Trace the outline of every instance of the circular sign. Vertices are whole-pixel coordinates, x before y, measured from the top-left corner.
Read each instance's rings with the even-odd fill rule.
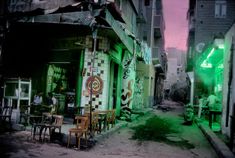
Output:
[[[92,76],[88,77],[88,78],[86,82],[86,88],[88,91],[90,95],[91,91],[91,84],[92,86],[92,94],[97,95],[95,94],[100,94],[102,92],[103,86],[103,80],[98,76]]]

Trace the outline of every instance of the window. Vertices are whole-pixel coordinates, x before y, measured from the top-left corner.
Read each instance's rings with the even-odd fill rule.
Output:
[[[180,70],[181,69],[177,68],[177,74],[179,74]]]
[[[226,18],[227,6],[226,1],[215,1],[215,18]]]
[[[145,29],[143,32],[143,40],[146,41],[147,41],[147,31]]]
[[[150,0],[145,0],[144,2],[145,6],[149,6],[150,4]]]

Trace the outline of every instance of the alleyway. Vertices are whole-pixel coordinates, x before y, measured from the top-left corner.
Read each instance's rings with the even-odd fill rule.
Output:
[[[19,158],[36,157],[43,157],[48,158],[53,157],[66,158],[64,157],[99,158],[126,158],[124,157],[133,158],[180,158],[184,157],[191,158],[215,158],[217,157],[214,151],[206,139],[198,128],[195,124],[191,126],[185,126],[181,125],[183,121],[182,113],[183,107],[179,105],[174,104],[170,104],[170,102],[167,102],[168,105],[162,105],[163,107],[167,106],[169,111],[163,111],[160,109],[154,109],[150,112],[162,118],[166,118],[169,120],[171,120],[177,130],[179,130],[179,133],[175,133],[171,135],[171,140],[176,141],[180,141],[184,140],[190,147],[185,146],[178,144],[179,145],[168,144],[164,142],[144,141],[139,141],[131,139],[133,132],[132,127],[142,123],[146,120],[149,115],[143,118],[139,118],[135,121],[131,123],[126,127],[116,132],[103,140],[103,142],[99,141],[92,149],[88,150],[83,150],[79,151],[55,144],[33,142],[29,139],[30,137],[30,133],[25,131],[2,135],[0,137],[0,147],[1,157]]]

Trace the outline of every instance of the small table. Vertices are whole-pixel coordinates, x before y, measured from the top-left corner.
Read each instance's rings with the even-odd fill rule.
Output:
[[[100,112],[98,113],[99,119],[98,118],[99,124],[99,130],[101,133],[102,127],[102,121],[104,126],[103,127],[104,131],[106,128],[106,123],[107,113],[103,112]]]
[[[31,135],[33,136],[33,140],[35,138],[36,128],[38,127],[37,124],[39,124],[42,120],[42,116],[34,115],[30,115],[29,118],[30,124],[32,125],[31,130]]]
[[[42,140],[42,134],[44,129],[44,133],[43,140],[45,139],[45,134],[48,128],[49,132],[49,140],[51,141],[52,130],[56,128],[57,126],[53,124],[45,123],[38,123],[34,125],[33,128],[33,139],[35,139],[35,136],[37,128],[39,128],[39,140]]]
[[[42,121],[42,116],[36,115],[30,115],[29,118],[30,124],[31,124],[34,125],[32,124],[38,123]]]

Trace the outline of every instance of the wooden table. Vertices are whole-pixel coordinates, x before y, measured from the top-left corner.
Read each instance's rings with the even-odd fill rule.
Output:
[[[101,133],[102,129],[102,121],[103,123],[103,129],[105,130],[106,129],[106,125],[107,113],[105,112],[98,112],[99,120],[98,118],[99,124],[99,130]]]

